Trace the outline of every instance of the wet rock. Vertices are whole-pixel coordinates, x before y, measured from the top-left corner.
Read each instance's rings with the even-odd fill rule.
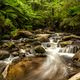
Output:
[[[47,47],[51,47],[51,45],[49,44],[47,44]]]
[[[36,77],[39,72],[39,70],[38,69],[41,64],[41,62],[42,64],[45,59],[41,58],[37,57],[39,58],[29,58],[31,59],[27,58],[26,58],[14,65],[11,65],[8,70],[8,73],[6,79],[9,80],[33,80],[33,77],[31,77],[31,75],[34,76],[35,75]],[[36,75],[37,70],[38,72]],[[35,80],[37,78],[34,79]],[[29,75],[28,76],[28,74],[29,74]],[[30,78],[29,79],[29,77],[30,77]]]
[[[35,41],[31,44],[34,46],[42,45],[41,44],[41,42],[39,41]]]
[[[37,34],[36,37],[50,37],[50,34]]]
[[[80,48],[80,46],[78,45],[73,45],[73,53],[76,53]]]
[[[44,48],[40,46],[36,46],[34,49],[35,52],[38,53],[45,53],[45,49]]]
[[[7,46],[8,48],[7,43],[3,43],[1,47],[2,48],[7,48]]]
[[[74,39],[73,44],[79,46],[80,48],[80,40],[75,40]]]
[[[14,42],[12,41],[6,41],[8,42],[4,42],[2,46],[2,48],[9,49],[15,48],[16,47]]]
[[[31,45],[30,44],[26,44],[25,47],[30,48],[31,48]]]
[[[13,52],[11,53],[15,58],[15,56],[19,56],[19,53],[17,52]]]
[[[3,62],[5,61],[0,61],[0,73],[2,73],[6,67],[6,63]]]
[[[10,53],[6,50],[0,50],[0,60],[4,59],[9,57]]]
[[[49,39],[46,37],[39,37],[36,39],[42,42],[49,42]]]
[[[42,42],[49,42],[49,40],[50,34],[37,34],[35,39]]]
[[[80,40],[80,36],[72,35],[68,35],[70,36],[64,36],[62,39],[62,41],[72,40],[73,39]]]
[[[73,76],[69,79],[67,80],[80,80],[80,73],[77,73],[77,74]]]
[[[34,36],[33,35],[30,31],[24,30],[19,30],[14,38],[15,39],[19,39],[23,37],[24,38],[29,38],[30,36]]]
[[[22,46],[26,45],[25,44],[20,42],[20,43],[17,44],[19,47]]]
[[[72,45],[73,41],[63,41],[59,42],[59,45],[62,47],[64,47],[68,45]]]
[[[79,67],[80,67],[80,50],[78,51],[77,52],[73,57],[73,59],[74,65],[75,65]]]
[[[12,64],[16,64],[20,62],[21,60],[21,59],[18,55],[17,58],[16,56],[14,60],[13,58]]]

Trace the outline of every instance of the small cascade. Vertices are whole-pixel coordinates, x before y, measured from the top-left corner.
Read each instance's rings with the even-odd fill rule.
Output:
[[[9,58],[4,59],[4,62],[7,64],[11,64],[14,57],[11,55],[10,54]]]
[[[53,37],[50,38],[50,42],[46,43],[44,43],[42,44],[45,49],[47,54],[47,58],[46,59],[41,67],[42,72],[40,77],[42,78],[39,80],[54,80],[52,79],[57,80],[64,80],[64,77],[65,79],[68,75],[68,66],[67,66],[65,61],[67,58],[67,60],[72,58],[74,56],[73,52],[74,46],[70,45],[66,47],[62,48],[58,46],[58,43],[60,39],[60,36],[58,39],[58,36],[56,37],[53,38]],[[51,46],[47,47],[47,45],[48,44]],[[58,41],[55,41],[56,40]]]
[[[56,54],[59,52],[60,48],[53,48],[55,49],[51,48],[49,48],[46,50],[47,54],[47,58],[45,62],[43,64],[41,68],[43,70],[42,77],[41,75],[42,80],[48,80],[46,79],[53,80],[51,79],[58,80],[62,79],[67,76],[68,72],[67,71],[67,66],[65,64],[63,59],[60,59],[62,58],[58,55],[60,54]],[[58,72],[58,70],[59,70],[59,71]],[[61,74],[60,75],[60,73],[61,73]]]
[[[60,50],[60,52],[65,53],[76,53],[78,51],[79,47],[78,45],[69,45],[65,47]]]

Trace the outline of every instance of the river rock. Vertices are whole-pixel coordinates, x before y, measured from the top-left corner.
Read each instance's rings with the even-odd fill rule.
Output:
[[[73,76],[69,79],[67,80],[80,80],[80,72],[78,73],[77,74]]]
[[[38,29],[33,32],[37,34],[43,33],[42,29]]]
[[[36,37],[50,37],[50,34],[37,34]]]
[[[19,53],[15,51],[11,53],[14,57],[17,56],[19,56]]]
[[[42,64],[45,59],[45,58],[38,57],[36,58],[33,57],[33,58],[28,59],[30,58],[26,58],[14,65],[10,65],[8,71],[8,73],[6,79],[9,80],[33,80],[33,77],[31,77],[31,75],[34,76],[35,75],[36,77],[39,72],[39,70],[38,70],[40,65]],[[36,75],[37,70],[38,72]],[[37,78],[34,79],[35,80]],[[29,75],[28,76],[28,74],[29,74]]]
[[[6,63],[4,61],[0,61],[0,73],[2,73],[6,67]]]
[[[49,42],[49,39],[46,37],[39,37],[36,39],[42,42]]]
[[[70,36],[64,36],[62,39],[62,41],[75,40],[73,39],[80,40],[80,36],[72,35],[68,35]]]
[[[8,58],[10,54],[7,50],[0,50],[0,60],[3,59]]]
[[[23,37],[28,38],[34,35],[29,31],[25,30],[19,30],[14,38],[15,39],[19,39]]]
[[[35,39],[42,42],[49,42],[49,40],[50,34],[37,34]]]
[[[41,42],[39,41],[35,41],[31,44],[34,46],[42,45],[41,44]]]
[[[80,50],[78,51],[77,52],[73,57],[73,61],[75,65],[80,67]]]
[[[61,47],[64,47],[68,45],[72,45],[73,41],[60,41],[59,44]]]
[[[15,48],[16,47],[14,42],[13,41],[9,41],[8,39],[8,41],[3,43],[2,48],[9,49]]]
[[[36,46],[34,49],[35,52],[38,53],[45,53],[45,49],[44,48],[40,46]]]

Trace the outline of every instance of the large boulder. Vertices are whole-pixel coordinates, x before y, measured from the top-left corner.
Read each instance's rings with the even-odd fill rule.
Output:
[[[18,39],[24,37],[28,38],[34,35],[29,31],[25,30],[19,30],[15,36],[13,37],[16,39]]]
[[[26,58],[14,65],[14,64],[9,66],[8,73],[6,79],[7,80],[33,80],[34,77],[34,80],[38,77],[36,76],[41,74],[39,74],[39,70],[38,70],[45,59],[45,58],[38,57],[34,57],[32,58],[28,59],[30,58]]]
[[[9,57],[10,53],[6,50],[0,50],[0,60],[4,59]]]
[[[79,67],[80,67],[80,50],[78,51],[77,52],[73,57],[73,59],[74,65],[75,65]]]

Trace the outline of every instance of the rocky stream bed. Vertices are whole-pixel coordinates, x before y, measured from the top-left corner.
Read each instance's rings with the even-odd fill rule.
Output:
[[[52,31],[46,30],[44,30],[44,31],[40,29],[35,31],[29,32],[31,31],[26,31],[22,30],[17,33],[14,37],[10,39],[2,40],[0,42],[0,80],[80,80],[80,36],[75,35],[70,33],[56,33]]]

